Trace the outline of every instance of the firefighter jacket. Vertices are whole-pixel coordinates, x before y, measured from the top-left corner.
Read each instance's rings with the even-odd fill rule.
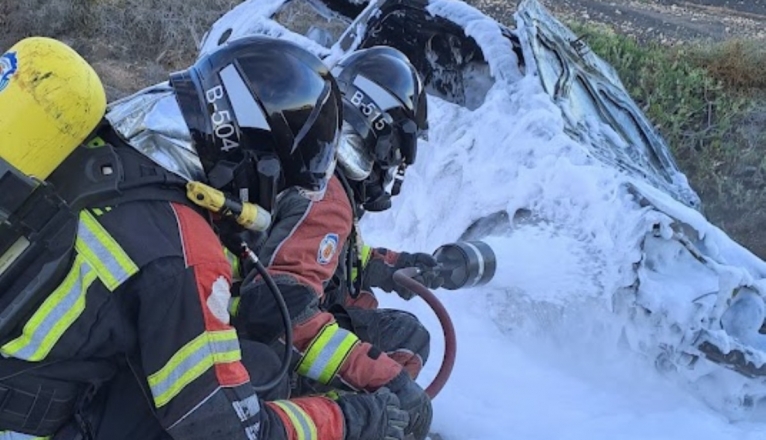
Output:
[[[0,392],[5,392],[5,402],[0,410],[0,439],[50,438],[52,429],[76,415],[79,399],[63,399],[71,389],[57,393],[56,384],[87,386],[91,376],[109,380],[108,371],[126,360],[144,374],[158,420],[166,431],[176,440],[214,439],[243,440],[267,439],[282,440],[314,439],[343,440],[344,418],[337,403],[321,396],[265,403],[257,398],[241,361],[240,346],[227,309],[230,296],[231,269],[220,243],[203,214],[183,203],[150,199],[80,211],[73,261],[50,294],[0,347],[0,371],[16,370],[11,380],[0,379]],[[94,371],[94,364],[107,367]],[[32,276],[40,268],[30,267]]]
[[[264,242],[259,247],[259,255],[282,292],[293,320],[294,347],[301,353],[297,369],[298,373],[327,385],[337,379],[357,390],[374,391],[387,383],[403,370],[401,365],[372,345],[359,339],[355,334],[339,326],[332,314],[322,310],[324,292],[344,258],[344,247],[353,229],[354,217],[349,197],[338,177],[333,175],[322,201],[312,201],[302,196],[297,189],[286,190],[278,200],[272,227]],[[241,287],[240,296],[231,309],[236,316],[235,325],[244,337],[269,343],[283,333],[279,311],[262,278],[256,277],[252,284]]]

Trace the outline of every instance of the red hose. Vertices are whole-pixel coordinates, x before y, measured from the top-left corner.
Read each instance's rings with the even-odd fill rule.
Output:
[[[446,383],[452,371],[454,365],[456,354],[456,336],[453,324],[447,311],[442,304],[432,292],[413,278],[418,275],[418,268],[405,268],[396,271],[393,276],[393,280],[397,283],[419,295],[432,309],[437,316],[442,327],[445,343],[444,354],[441,366],[436,376],[430,385],[425,390],[428,396],[432,399],[438,394]]]

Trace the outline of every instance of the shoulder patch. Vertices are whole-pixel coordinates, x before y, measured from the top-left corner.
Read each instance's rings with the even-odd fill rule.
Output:
[[[332,233],[327,233],[320,243],[317,256],[317,260],[319,264],[326,265],[331,261],[337,250],[339,242],[339,238],[338,234]]]
[[[7,87],[9,83],[11,78],[16,72],[18,65],[17,57],[15,52],[8,52],[0,56],[0,92]]]
[[[223,277],[220,275],[212,285],[210,295],[207,300],[207,306],[211,313],[221,322],[229,325],[230,317],[228,309],[231,296],[229,282]]]

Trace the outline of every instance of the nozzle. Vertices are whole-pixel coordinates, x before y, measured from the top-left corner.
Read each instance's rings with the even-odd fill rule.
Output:
[[[489,282],[494,276],[496,268],[496,256],[490,246],[481,241],[465,241],[444,245],[437,249],[433,254],[439,265],[439,273],[445,280],[442,287],[448,290],[456,290],[466,287],[474,287],[483,285]]]

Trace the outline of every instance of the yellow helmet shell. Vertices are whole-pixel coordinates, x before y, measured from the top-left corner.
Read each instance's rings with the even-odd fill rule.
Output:
[[[29,37],[18,42],[0,57],[0,156],[23,173],[44,180],[91,134],[103,117],[106,109],[106,95],[102,82],[91,66],[74,50],[60,41],[43,37]]]

